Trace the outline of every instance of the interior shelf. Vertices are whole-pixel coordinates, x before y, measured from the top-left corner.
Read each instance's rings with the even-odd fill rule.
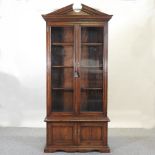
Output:
[[[102,88],[81,88],[81,90],[102,90]]]
[[[64,90],[69,91],[73,91],[73,89],[71,88],[52,88],[52,90],[63,90],[66,91]]]
[[[81,43],[82,45],[87,46],[100,46],[104,44],[102,43]]]
[[[55,65],[56,66],[52,66],[52,68],[73,68],[73,66],[67,66]],[[79,66],[82,68],[103,68],[103,66]]]
[[[52,43],[52,45],[57,46],[72,46],[74,44],[72,43]]]
[[[52,90],[64,90],[73,91],[73,89],[71,88],[52,88]],[[81,88],[81,90],[102,90],[102,88]]]
[[[52,66],[52,68],[73,68],[73,66],[64,66],[59,65],[55,66]]]
[[[59,46],[72,46],[74,44],[72,43],[53,43],[50,45]],[[104,44],[102,43],[81,43],[82,45],[89,46],[100,46]]]
[[[82,68],[103,68],[103,66],[79,66]]]

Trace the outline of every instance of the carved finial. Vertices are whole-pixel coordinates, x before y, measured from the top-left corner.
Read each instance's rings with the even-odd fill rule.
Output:
[[[77,2],[73,4],[73,10],[76,12],[80,12],[82,8],[82,7],[81,3],[77,3]]]

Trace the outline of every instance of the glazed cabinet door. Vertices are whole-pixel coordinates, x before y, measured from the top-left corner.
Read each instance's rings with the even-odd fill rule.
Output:
[[[51,101],[52,105],[51,108],[51,112],[59,112],[72,113],[74,110],[74,102],[75,92],[74,87],[75,81],[73,76],[74,68],[75,55],[74,44],[74,26],[67,26],[61,27],[63,26],[59,26],[55,27],[51,27],[50,43],[51,43],[51,93]]]
[[[80,93],[80,112],[103,112],[103,68],[103,59],[104,61],[103,54],[103,46],[104,48],[103,35],[104,31],[103,26],[81,26],[80,29],[81,34],[80,41],[79,61],[80,79],[79,77]]]
[[[97,26],[81,26],[80,24],[76,24],[72,26],[58,27],[51,27],[50,44],[51,42],[51,101],[52,105],[51,108],[51,112],[55,113],[59,112],[66,113],[89,113],[93,112],[98,113],[103,113],[104,109],[104,58],[104,29],[103,25]]]

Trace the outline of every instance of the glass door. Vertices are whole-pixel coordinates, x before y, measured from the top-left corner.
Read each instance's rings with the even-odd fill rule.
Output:
[[[52,92],[51,96],[52,102],[51,112],[73,112],[74,108],[74,79],[73,75],[74,69],[74,59],[75,55],[74,48],[74,28],[75,27],[71,26],[70,27],[66,26],[67,27],[51,27],[51,79],[52,83],[51,84]]]
[[[82,27],[81,28],[81,51],[79,55],[79,61],[80,67],[79,65],[80,75],[80,79],[79,77],[80,83],[80,111],[83,112],[102,112],[103,110],[103,27],[88,27],[84,26]]]

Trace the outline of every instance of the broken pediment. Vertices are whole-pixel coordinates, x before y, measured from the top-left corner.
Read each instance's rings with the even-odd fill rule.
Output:
[[[99,11],[83,4],[82,3],[82,7],[80,11],[78,12],[74,11],[73,8],[73,4],[72,4],[70,5],[69,5],[60,9],[57,10],[53,12],[49,13],[45,15],[42,15],[45,20],[48,20],[56,18],[55,19],[55,20],[59,18],[61,18],[61,20],[64,16],[64,19],[70,18],[75,19],[80,17],[81,19],[81,17],[86,18],[92,18],[92,20],[95,16],[96,18],[98,17],[102,19],[104,19],[109,20],[112,16],[113,15],[109,15],[105,13]]]

